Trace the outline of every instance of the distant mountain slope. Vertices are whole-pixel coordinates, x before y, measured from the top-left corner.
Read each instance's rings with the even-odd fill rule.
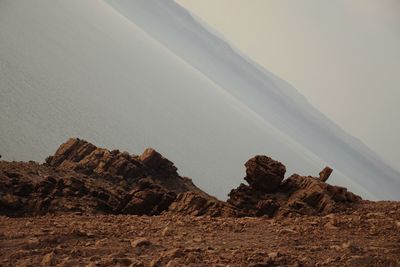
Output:
[[[257,154],[266,154],[287,164],[288,174],[295,170],[305,174],[315,174],[326,165],[326,157],[298,138],[294,138],[292,131],[296,130],[299,136],[308,135],[317,120],[312,118],[308,125],[289,114],[304,112],[293,99],[301,96],[292,96],[286,91],[282,91],[280,81],[274,78],[265,98],[265,87],[243,86],[250,81],[259,84],[259,76],[253,77],[255,72],[245,64],[246,60],[237,56],[230,49],[218,48],[223,42],[207,42],[208,45],[191,47],[193,54],[216,74],[214,78],[187,58],[180,55],[148,29],[142,30],[147,22],[156,30],[162,23],[170,23],[162,16],[149,16],[145,23],[132,22],[104,2],[95,0],[81,1],[75,0],[65,1],[43,0],[32,1],[14,0],[0,1],[0,154],[7,160],[41,160],[54,151],[60,142],[73,135],[91,140],[101,146],[125,149],[129,151],[141,151],[150,145],[175,162],[182,175],[191,176],[195,183],[210,194],[225,198],[227,192],[242,180],[237,174],[243,173],[243,164],[248,158]],[[346,159],[352,172],[333,164],[335,168],[333,182],[337,181],[364,197],[392,198],[398,196],[398,186],[390,176],[383,173],[380,162],[376,160],[378,167],[358,165],[359,152],[345,153],[344,149],[336,150],[336,139],[320,139],[323,134],[308,136],[316,140],[316,144],[341,159]],[[148,9],[170,12],[175,8],[174,2],[130,1],[139,11]],[[187,36],[180,31],[170,33],[166,31],[167,35],[176,38],[177,42],[194,38],[192,42],[196,42],[196,31]],[[230,59],[225,53],[242,62],[238,65],[231,62],[217,63]],[[233,76],[230,68],[222,68],[230,64],[237,67]],[[218,52],[214,55],[208,53],[198,54],[202,49]],[[230,76],[232,81],[225,85],[218,81],[218,76],[224,82]],[[189,13],[181,13],[182,18],[190,19]],[[263,113],[255,107],[267,106]],[[204,36],[216,38],[204,30]],[[281,124],[295,125],[286,129]],[[374,183],[379,179],[378,191]],[[182,52],[188,53],[186,48],[182,46]],[[167,5],[173,9],[162,10]],[[237,82],[237,87],[227,86]],[[220,52],[222,59],[216,60]],[[257,104],[250,105],[250,100]],[[310,118],[308,113],[303,117]]]
[[[297,170],[303,173],[316,174],[326,164],[310,152],[273,127],[202,74],[165,48],[102,1],[64,1],[40,0],[32,2],[20,0],[0,1],[0,154],[7,160],[32,160],[42,161],[48,154],[52,154],[60,143],[70,136],[77,136],[91,140],[102,146],[124,149],[128,151],[140,151],[147,147],[152,146],[174,161],[182,174],[193,178],[194,182],[209,193],[224,199],[230,189],[241,181],[245,160],[256,154],[268,154],[279,160],[287,162],[288,171]]]
[[[264,69],[233,48],[219,35],[211,30],[198,19],[194,18],[189,12],[171,0],[164,1],[150,0],[127,1],[123,0],[107,1],[108,3],[145,31],[163,44],[173,52],[205,75],[268,122],[301,144],[323,160],[352,179],[355,183],[362,184],[371,192],[380,187],[379,192],[374,192],[378,198],[400,198],[400,173],[389,166],[373,152],[358,140],[346,133],[312,106],[293,87]],[[339,179],[336,175],[332,180]]]

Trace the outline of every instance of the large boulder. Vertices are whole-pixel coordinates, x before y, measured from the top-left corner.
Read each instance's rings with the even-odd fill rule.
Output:
[[[244,178],[252,189],[268,193],[273,192],[278,188],[280,184],[284,177],[286,170],[285,166],[281,163],[270,158],[266,156],[255,156],[249,160],[245,163],[246,171],[246,177]]]
[[[295,174],[284,180],[285,166],[281,163],[274,160],[266,156],[255,156],[246,162],[246,177],[244,178],[248,183],[248,185],[242,184],[237,188],[232,190],[229,194],[229,198],[227,202],[238,209],[237,214],[241,216],[266,216],[285,215],[289,213],[308,214],[320,214],[334,212],[348,207],[352,204],[361,200],[361,198],[342,187],[334,186],[327,184],[326,182],[333,170],[328,167],[324,168],[319,177],[306,176],[302,176]]]

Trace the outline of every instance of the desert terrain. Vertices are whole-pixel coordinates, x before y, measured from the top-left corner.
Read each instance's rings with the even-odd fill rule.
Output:
[[[263,155],[256,156],[245,163],[246,169],[245,183],[232,190],[227,201],[218,200],[196,187],[190,179],[179,175],[173,163],[153,149],[148,149],[138,156],[127,153],[99,148],[81,139],[70,139],[42,164],[34,162],[14,162],[0,161],[0,266],[400,266],[400,202],[380,201],[376,202],[364,200],[342,187],[330,185],[327,181],[332,170],[327,166],[318,177],[294,175],[285,178],[285,165]]]

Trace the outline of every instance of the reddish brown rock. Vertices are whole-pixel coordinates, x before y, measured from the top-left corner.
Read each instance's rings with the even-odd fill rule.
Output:
[[[118,176],[131,181],[138,177],[145,175],[147,170],[140,161],[137,156],[131,156],[126,152],[121,152],[117,150],[110,151],[106,149],[99,148],[83,140],[71,138],[65,143],[61,145],[54,155],[47,158],[46,162],[49,166],[72,170],[89,175],[110,176]]]
[[[342,208],[349,204],[355,203],[361,200],[360,197],[346,190],[346,188],[330,185],[314,177],[308,176],[302,176],[295,174],[288,178],[287,178],[281,186],[281,191],[288,195],[288,203],[301,203],[308,208],[310,208],[315,213],[326,213],[333,212]],[[292,208],[297,209],[290,205],[288,205]],[[308,210],[306,213],[310,213]]]
[[[91,176],[104,178],[112,182],[120,184],[128,188],[132,185],[136,184],[141,179],[149,177],[154,178],[153,182],[169,189],[173,191],[182,192],[190,190],[198,190],[193,184],[190,179],[180,177],[174,164],[152,148],[146,149],[141,156],[131,155],[126,152],[121,152],[117,150],[110,151],[106,149],[96,147],[88,142],[78,139],[71,139],[61,145],[54,155],[46,159],[47,164],[52,167],[56,167],[60,169],[73,170]]]
[[[162,212],[168,209],[169,205],[176,199],[176,193],[172,191],[167,190],[155,184],[150,181],[145,181],[143,180],[137,187],[131,190],[125,197],[117,211],[117,213],[127,214],[146,215],[158,215]]]
[[[230,205],[215,198],[194,192],[190,191],[179,194],[174,202],[170,206],[168,210],[174,213],[178,213],[184,215],[192,215],[197,216],[208,215],[213,217],[220,216],[235,216],[236,212],[235,208]]]
[[[286,168],[283,164],[265,156],[256,156],[246,162],[246,180],[250,185],[241,184],[238,188],[231,191],[227,202],[220,201],[197,188],[189,178],[179,176],[173,163],[153,149],[147,149],[139,156],[116,150],[111,151],[97,147],[83,140],[71,139],[59,147],[55,154],[47,159],[45,164],[0,161],[0,215],[21,216],[71,212],[149,215],[158,215],[165,212],[199,216],[270,216],[283,215],[293,212],[303,214],[315,214],[339,211],[347,208],[361,199],[344,188],[330,185],[324,182],[333,170],[326,167],[321,173],[319,178],[302,176],[295,174],[283,181]]]
[[[241,185],[236,189],[231,190],[229,194],[229,198],[227,202],[238,209],[237,213],[239,217],[240,216],[266,216],[270,217],[274,216],[280,206],[280,202],[276,201],[277,197],[254,189],[249,186],[243,184],[239,184]]]
[[[323,182],[326,182],[332,173],[333,171],[333,169],[329,167],[325,167],[319,174],[319,180]]]
[[[142,154],[139,158],[142,163],[149,168],[157,171],[163,173],[169,173],[173,175],[174,175],[178,174],[176,173],[177,169],[172,162],[165,158],[159,153],[153,149],[151,148],[147,148]]]
[[[281,163],[274,160],[266,156],[256,156],[249,160],[245,163],[246,169],[246,176],[244,179],[248,182],[249,186],[255,190],[269,193],[270,192],[274,192],[279,186],[284,177],[286,170],[285,166]]]
[[[308,176],[302,176],[295,174],[285,180],[282,181],[285,169],[283,165],[265,156],[256,156],[248,161],[245,165],[247,169],[245,179],[250,185],[241,184],[237,189],[233,189],[229,194],[228,203],[237,208],[240,216],[274,216],[278,214],[283,215],[289,213],[311,214],[328,213],[345,209],[355,203],[359,202],[361,198],[342,187],[334,186],[324,183],[332,172],[332,168],[326,167],[320,174],[320,178]]]
[[[65,212],[134,214],[141,215],[157,215],[167,210],[178,194],[189,191],[202,195],[207,202],[209,198],[215,200],[197,188],[189,178],[179,176],[173,163],[153,149],[147,149],[140,157],[116,150],[111,151],[97,147],[81,139],[70,139],[60,146],[54,155],[46,159],[46,164],[40,165],[32,162],[24,163],[0,162],[0,213],[12,216],[18,216]],[[194,206],[193,210],[199,208]]]
[[[369,201],[362,201],[352,209],[327,216],[289,216],[266,220],[262,218],[236,218],[228,217],[212,218],[208,216],[201,216],[197,218],[167,212],[158,216],[103,215],[51,214],[22,218],[12,218],[0,215],[0,266],[42,266],[44,257],[49,253],[54,253],[52,266],[149,266],[154,263],[163,266],[301,266],[400,266],[399,250],[400,228],[396,226],[396,222],[400,222],[400,202],[390,201],[373,202]]]

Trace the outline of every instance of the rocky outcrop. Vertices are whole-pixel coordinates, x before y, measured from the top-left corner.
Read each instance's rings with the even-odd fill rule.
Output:
[[[166,186],[171,183],[168,179],[178,182],[173,190],[179,190],[179,184],[181,187],[181,191],[185,191],[193,185],[185,184],[189,181],[181,179],[177,172],[177,169],[172,162],[162,156],[156,151],[150,148],[146,149],[141,156],[131,155],[127,152],[122,152],[115,150],[110,151],[106,149],[97,147],[83,140],[75,138],[71,138],[65,143],[60,146],[54,155],[47,158],[46,162],[49,166],[64,169],[73,170],[88,175],[99,177],[104,177],[110,180],[120,181],[122,180],[129,184],[135,183],[141,178],[149,176],[158,178],[161,184],[165,180]]]
[[[116,150],[109,151],[77,138],[70,139],[59,147],[54,155],[47,158],[45,164],[0,161],[0,215],[19,216],[70,212],[147,215],[158,215],[164,212],[168,212],[182,215],[203,216],[268,216],[285,215],[289,213],[312,214],[321,214],[338,211],[362,199],[341,187],[329,185],[325,182],[333,171],[328,166],[320,173],[320,177],[302,176],[295,174],[284,180],[286,168],[283,164],[265,156],[256,156],[245,162],[247,184],[242,184],[230,192],[228,201],[224,202],[210,196],[195,186],[190,179],[179,175],[174,164],[152,148],[148,148],[139,156]]]
[[[139,184],[127,194],[126,194],[120,205],[116,211],[118,213],[125,214],[148,215],[158,215],[167,210],[176,197],[176,193],[172,191],[166,189],[154,183],[150,180],[143,179],[145,180],[141,180]]]
[[[333,171],[333,169],[329,167],[325,167],[319,174],[319,180],[323,182],[326,182],[332,173]]]
[[[340,210],[353,203],[360,201],[360,197],[348,191],[345,187],[333,186],[321,181],[319,178],[308,176],[301,176],[296,173],[285,180],[282,184],[280,190],[287,196],[286,209],[304,214],[329,213]]]
[[[361,198],[342,187],[334,186],[324,183],[329,177],[333,170],[327,166],[320,174],[320,177],[302,176],[295,174],[284,180],[285,166],[281,163],[273,160],[265,156],[257,156],[246,162],[246,175],[245,179],[250,185],[241,184],[238,188],[232,190],[229,195],[228,203],[237,208],[240,215],[245,216],[267,216],[284,215],[290,213],[311,214],[328,213],[345,208],[350,204],[358,202]]]
[[[176,199],[175,210],[183,210],[186,202],[182,201],[181,194],[187,192],[193,193],[207,205],[203,206],[201,202],[192,200],[185,209],[187,214],[200,215],[206,214],[211,215],[224,214],[222,202],[208,195],[195,186],[189,178],[179,176],[173,163],[151,148],[147,149],[139,156],[116,150],[111,151],[97,147],[81,139],[72,138],[58,148],[55,154],[47,158],[45,164],[8,162],[0,161],[0,213],[12,216],[32,215],[48,213],[68,212],[157,215],[167,210]]]
[[[108,213],[113,211],[121,200],[120,196],[124,191],[105,181],[97,181],[82,174],[67,170],[60,171],[55,169],[32,162],[26,163],[6,162],[0,161],[0,214],[12,216],[38,215],[50,212],[54,213],[63,212]]]
[[[206,215],[214,217],[225,216],[231,217],[236,216],[236,208],[227,203],[218,200],[214,198],[205,196],[195,192],[190,191],[179,194],[174,202],[170,206],[168,210],[171,212],[176,213],[183,215],[203,216]]]
[[[274,192],[279,186],[284,177],[286,170],[285,166],[281,163],[270,158],[266,156],[255,156],[249,160],[245,163],[246,171],[246,177],[244,178],[248,183],[251,188],[256,191],[269,192]]]
[[[272,217],[280,207],[280,203],[276,200],[276,196],[271,195],[264,192],[260,190],[255,190],[251,187],[245,184],[241,184],[238,188],[232,190],[229,194],[229,198],[227,202],[238,209],[238,216],[264,216]]]

